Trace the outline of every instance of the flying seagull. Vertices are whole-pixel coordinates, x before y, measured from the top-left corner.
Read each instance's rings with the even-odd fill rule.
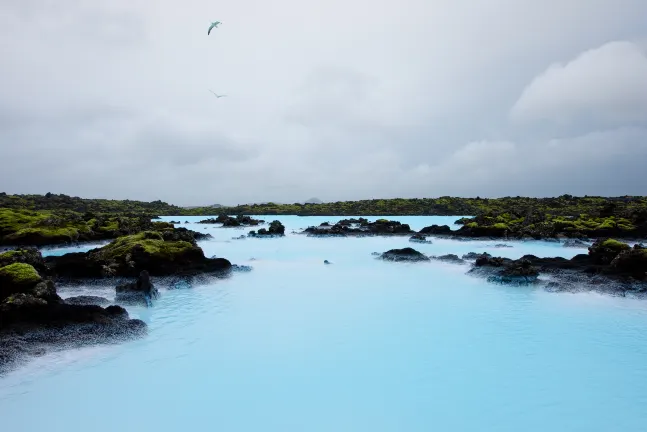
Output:
[[[214,21],[210,26],[208,30],[208,36],[213,28],[217,28],[220,23],[221,25],[221,22],[219,21]]]
[[[226,95],[219,95],[214,92],[211,90],[209,90],[210,92],[214,94],[217,98],[226,97]]]

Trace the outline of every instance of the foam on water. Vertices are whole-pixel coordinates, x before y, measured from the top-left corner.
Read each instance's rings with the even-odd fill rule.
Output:
[[[413,264],[382,262],[370,254],[409,245],[427,254],[482,252],[514,258],[527,254],[570,257],[587,251],[544,242],[457,241],[433,239],[433,244],[411,244],[406,237],[312,238],[290,234],[293,230],[341,218],[264,217],[268,221],[279,218],[287,227],[285,238],[231,240],[250,230],[182,223],[188,228],[211,233],[215,239],[201,242],[206,254],[226,257],[236,264],[253,265],[253,271],[187,289],[164,290],[153,308],[128,307],[130,314],[149,323],[149,335],[136,341],[47,354],[0,379],[0,417],[8,431],[220,430],[235,431],[643,431],[647,422],[647,302],[594,294],[549,293],[539,288],[494,285],[464,274],[469,267],[436,262]],[[451,224],[456,218],[397,218],[417,229],[433,224]],[[113,289],[81,287],[62,295],[94,294],[114,298]],[[507,243],[513,248],[495,248],[496,243]],[[200,220],[175,216],[164,220]]]

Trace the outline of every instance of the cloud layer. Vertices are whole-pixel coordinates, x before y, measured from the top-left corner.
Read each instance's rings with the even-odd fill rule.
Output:
[[[0,7],[0,57],[0,189],[15,193],[62,193],[90,197],[159,199],[183,205],[261,201],[295,202],[316,196],[324,200],[452,195],[475,196],[586,194],[644,194],[647,174],[638,162],[647,156],[647,58],[645,54],[647,2],[636,0],[546,0],[541,2],[442,0],[404,0],[396,6],[392,2],[362,0],[317,2],[244,0],[216,5],[205,0],[190,0],[181,6],[169,0],[117,0],[104,4],[83,1],[7,0]],[[224,23],[208,37],[205,32],[213,19]],[[228,97],[216,99],[209,89]]]

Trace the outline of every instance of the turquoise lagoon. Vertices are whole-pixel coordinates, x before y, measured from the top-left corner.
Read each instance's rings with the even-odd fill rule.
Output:
[[[250,230],[194,224],[203,217],[163,217],[182,222],[181,226],[212,234],[215,239],[200,242],[207,255],[223,257],[254,269],[205,285],[163,291],[153,308],[127,307],[131,315],[149,323],[149,335],[135,341],[56,352],[31,361],[0,378],[0,416],[4,430],[11,431],[295,431],[515,431],[647,431],[647,301],[592,293],[551,293],[539,288],[494,285],[465,274],[469,266],[436,262],[412,264],[382,262],[370,254],[410,245],[427,254],[483,252],[514,258],[527,254],[570,257],[587,249],[563,248],[559,243],[433,240],[433,244],[410,244],[406,237],[312,238],[292,233],[308,226],[341,219],[329,217],[261,216],[268,221],[279,218],[286,226],[286,238],[233,240]],[[452,224],[458,217],[392,217],[419,229],[430,224]],[[93,294],[114,298],[114,288],[89,286],[61,290],[62,296]],[[85,250],[90,247],[47,249],[45,255]],[[511,248],[496,248],[496,243],[507,243]]]

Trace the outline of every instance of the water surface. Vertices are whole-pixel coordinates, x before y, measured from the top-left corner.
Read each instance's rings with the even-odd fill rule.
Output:
[[[459,241],[434,239],[432,244],[410,244],[406,237],[314,238],[292,234],[293,230],[342,218],[263,216],[266,220],[281,219],[288,229],[286,238],[232,240],[250,230],[205,225],[180,224],[215,236],[214,240],[200,242],[208,256],[223,256],[238,264],[253,265],[253,271],[189,289],[164,290],[154,308],[128,307],[130,314],[149,323],[149,336],[125,343],[50,354],[29,363],[0,379],[0,416],[8,431],[220,430],[243,431],[644,431],[647,419],[647,302],[595,294],[548,293],[539,288],[492,285],[465,274],[469,267],[436,262],[413,264],[381,262],[370,254],[408,245],[428,254],[483,252],[514,258],[527,254],[570,257],[587,251],[548,242]],[[417,229],[433,224],[451,224],[455,217],[395,217]],[[62,293],[64,297],[82,292],[114,297],[114,289],[84,287]],[[164,220],[197,221],[202,217],[164,217]],[[495,248],[496,243],[507,243],[512,248]]]

